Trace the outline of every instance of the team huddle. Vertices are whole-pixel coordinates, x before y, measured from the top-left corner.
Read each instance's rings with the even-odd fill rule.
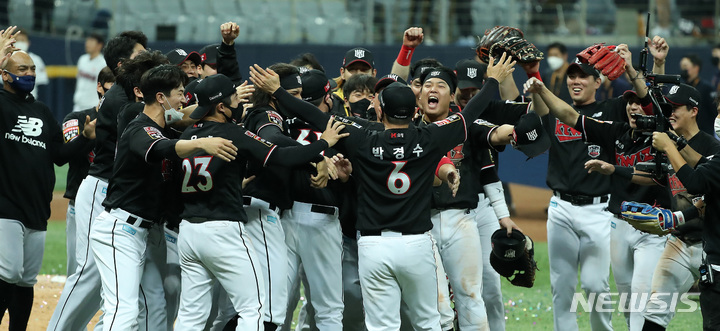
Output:
[[[33,99],[34,64],[26,53],[14,49],[14,26],[0,32],[4,86],[0,98],[0,320],[8,309],[10,330],[25,330],[32,306],[33,288],[41,263],[54,176],[52,165],[68,163],[68,278],[46,330],[83,330],[100,309],[99,330],[290,330],[302,286],[305,295],[297,327],[324,330],[505,330],[505,319],[500,277],[506,277],[514,286],[533,287],[535,268],[533,241],[512,221],[497,167],[498,155],[508,144],[530,157],[549,152],[547,184],[553,191],[548,210],[548,244],[555,330],[578,330],[577,318],[570,308],[579,276],[586,295],[608,293],[611,264],[619,293],[685,293],[700,276],[715,274],[711,252],[703,262],[703,220],[702,194],[713,191],[696,178],[715,165],[711,156],[720,153],[720,143],[697,127],[699,91],[686,83],[668,87],[663,103],[673,133],[647,131],[637,123],[657,111],[643,73],[634,68],[628,45],[592,45],[563,67],[569,102],[545,85],[538,69],[545,56],[514,27],[494,27],[480,39],[474,58],[461,60],[452,69],[429,57],[412,63],[412,57],[423,40],[422,28],[409,28],[391,72],[377,80],[372,51],[357,46],[344,55],[339,77],[331,80],[312,54],[268,66],[252,65],[244,81],[234,43],[241,31],[235,22],[220,25],[221,42],[192,53],[178,48],[166,53],[147,50],[147,37],[140,31],[125,31],[107,41],[103,51],[107,66],[99,73],[96,91],[102,98],[97,106],[68,114],[61,126],[46,107]],[[629,330],[665,330],[675,311],[665,297],[652,297],[645,305],[652,309],[624,314]],[[595,94],[605,77],[612,80],[627,75],[633,89],[607,101],[596,101]],[[665,152],[674,170],[655,177],[635,166]],[[669,46],[657,36],[648,42],[656,73],[662,74]],[[611,313],[600,305],[589,312],[592,330],[611,330]],[[511,76],[518,65],[528,76],[521,93]],[[710,329],[719,322],[703,309],[704,321]],[[638,306],[636,296],[619,304]],[[708,203],[708,217],[717,211]],[[702,275],[698,267],[712,266]]]

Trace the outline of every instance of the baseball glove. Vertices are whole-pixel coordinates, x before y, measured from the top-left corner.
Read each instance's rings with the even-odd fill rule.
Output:
[[[625,60],[615,51],[616,45],[605,46],[604,44],[596,44],[587,48],[576,55],[581,62],[592,65],[610,80],[614,80],[621,76],[625,71]]]
[[[544,58],[544,54],[540,51],[534,45],[523,38],[523,32],[516,28],[505,26],[497,26],[492,29],[486,30],[484,36],[480,40],[476,48],[476,52],[478,56],[483,62],[488,63],[490,55],[498,59],[504,51],[513,57],[516,61],[526,63],[540,60]]]
[[[523,234],[517,230],[513,230],[511,238],[506,237],[506,229],[498,229],[492,236],[491,240],[493,249],[490,255],[490,262],[492,267],[502,276],[507,278],[513,285],[530,288],[534,286],[535,272],[538,268],[534,256],[534,244],[531,238]]]
[[[682,222],[675,216],[671,210],[650,205],[646,203],[641,203],[624,201],[621,205],[621,214],[624,220],[628,222],[632,226],[638,230],[648,233],[662,236],[668,234],[677,226]]]

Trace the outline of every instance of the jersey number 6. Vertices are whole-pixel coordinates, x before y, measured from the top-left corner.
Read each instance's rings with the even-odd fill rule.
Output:
[[[206,192],[213,188],[213,181],[211,173],[207,169],[213,156],[204,156],[202,157],[194,157],[192,163],[190,158],[183,159],[182,166],[184,172],[184,176],[182,186],[182,193],[193,193],[199,191]],[[195,171],[197,167],[197,176],[201,176],[205,179],[203,184],[199,179],[196,185],[189,185],[189,182]],[[195,165],[192,164],[194,161]]]
[[[407,161],[393,161],[394,168],[388,178],[387,183],[387,187],[391,193],[397,195],[401,195],[406,193],[409,189],[411,185],[411,178],[405,173],[400,170],[406,165]]]

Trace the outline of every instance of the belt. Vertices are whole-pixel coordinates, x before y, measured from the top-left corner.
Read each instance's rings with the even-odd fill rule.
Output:
[[[422,233],[414,233],[400,232],[388,230],[360,230],[357,232],[359,232],[361,236],[386,236],[393,237],[407,235],[417,235]]]
[[[219,221],[238,222],[242,222],[239,220],[226,220],[212,219],[201,217],[191,217],[183,219],[190,223],[195,223],[195,224],[207,222],[212,221]],[[177,232],[179,231],[174,231]]]
[[[313,204],[302,202],[294,201],[292,209],[295,212],[303,212],[307,213],[308,212],[324,214],[333,216],[338,214],[338,208],[334,206],[330,206],[317,204]]]
[[[244,206],[250,206],[254,202],[271,210],[273,210],[277,213],[280,213],[280,208],[273,204],[261,199],[249,196],[243,196],[243,202]]]
[[[117,208],[111,209],[107,206],[104,210],[120,220],[140,228],[149,229],[152,227],[153,223],[152,221],[144,219],[129,213],[127,211]]]
[[[557,191],[553,191],[553,195],[565,201],[569,202],[574,205],[583,205],[603,203],[607,202],[609,199],[609,195],[598,196],[594,197],[590,196],[575,194],[577,195],[564,193]]]

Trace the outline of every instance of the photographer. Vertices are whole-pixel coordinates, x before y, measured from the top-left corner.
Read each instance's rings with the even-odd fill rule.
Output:
[[[666,245],[653,275],[652,288],[651,293],[686,293],[699,277],[698,269],[701,265],[702,247],[702,222],[700,218],[694,218],[686,212],[683,216],[687,221],[675,228],[669,237]],[[720,153],[720,143],[710,135],[700,130],[697,125],[698,105],[700,94],[695,88],[685,84],[670,89],[671,93],[666,96],[666,100],[673,105],[672,113],[669,120],[675,133],[687,141],[681,153],[691,159],[698,159],[700,155],[709,156]],[[643,330],[664,330],[675,315],[674,308],[671,304],[672,297],[668,295],[659,295],[650,298],[644,313],[645,322]],[[670,174],[670,181],[671,192],[676,196],[687,190],[678,179],[677,174]]]
[[[704,250],[707,255],[706,262],[701,268],[700,303],[703,316],[703,329],[708,330],[715,330],[720,328],[720,281],[715,280],[720,269],[720,225],[715,221],[720,215],[720,197],[717,193],[720,188],[720,157],[698,157],[687,153],[680,143],[680,152],[675,144],[665,132],[653,132],[653,146],[659,151],[665,152],[674,169],[677,169],[677,176],[690,194],[705,194],[705,218],[710,221],[702,223]]]
[[[538,96],[549,108],[550,114],[571,127],[579,133],[588,146],[588,154],[598,153],[602,150],[614,152],[614,162],[608,162],[599,158],[589,160],[583,165],[590,173],[597,172],[604,175],[611,175],[611,191],[608,208],[613,215],[610,219],[610,259],[618,292],[635,294],[620,302],[625,308],[639,306],[632,300],[637,300],[641,293],[650,293],[652,276],[647,270],[654,270],[666,240],[660,236],[642,232],[631,227],[620,215],[622,201],[638,201],[670,208],[672,204],[666,176],[655,179],[663,186],[651,185],[642,185],[633,181],[633,168],[637,163],[652,161],[655,157],[651,152],[651,140],[649,134],[641,132],[636,118],[652,111],[651,101],[646,87],[635,85],[639,92],[627,91],[622,95],[625,102],[625,111],[628,121],[602,121],[587,115],[580,114],[557,97],[540,83],[528,81],[525,88]],[[642,313],[625,310],[625,315],[630,330],[641,330],[643,323]],[[630,53],[625,45],[618,45],[618,54],[624,58],[627,63],[632,63]],[[629,67],[631,77],[638,77],[635,81],[644,84],[644,77]],[[647,121],[652,118],[642,118]],[[539,99],[534,96],[533,100]]]

